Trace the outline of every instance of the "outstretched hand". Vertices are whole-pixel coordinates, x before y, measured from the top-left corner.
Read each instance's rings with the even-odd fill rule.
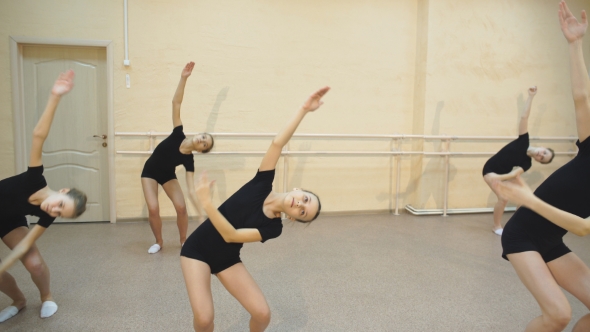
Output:
[[[187,78],[192,74],[192,71],[194,67],[195,63],[194,62],[190,62],[186,64],[186,65],[183,69],[180,77]]]
[[[559,5],[560,7],[559,14],[559,18],[562,32],[569,43],[579,40],[583,37],[585,33],[588,26],[587,16],[585,11],[583,10],[581,14],[581,22],[579,22],[573,14],[572,14],[564,0],[562,0]]]
[[[519,175],[514,178],[510,180],[504,181],[495,181],[492,183],[492,187],[496,193],[498,193],[502,199],[512,202],[520,206],[530,206],[530,203],[534,201],[536,197],[531,189],[522,179]]]
[[[304,103],[302,107],[303,110],[307,112],[313,112],[323,104],[323,100],[322,102],[321,99],[330,89],[331,88],[327,86],[320,89],[311,95]]]
[[[211,196],[212,188],[215,182],[214,180],[212,181],[208,180],[207,171],[203,171],[200,176],[198,181],[195,186],[196,195],[200,202],[204,205],[211,203]]]
[[[531,96],[535,96],[537,92],[537,87],[535,86],[531,86],[533,87],[530,87],[528,91],[530,97]]]
[[[55,82],[52,88],[51,93],[58,96],[61,96],[69,92],[73,87],[73,80],[75,75],[73,70],[69,70],[60,74],[58,78]]]

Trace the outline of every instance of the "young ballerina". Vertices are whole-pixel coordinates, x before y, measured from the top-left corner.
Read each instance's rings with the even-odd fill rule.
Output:
[[[562,31],[568,42],[572,88],[576,117],[579,153],[576,157],[556,171],[541,184],[534,193],[527,193],[526,186],[518,176],[511,182],[495,182],[494,187],[503,199],[509,199],[523,205],[507,223],[502,236],[503,257],[511,262],[520,279],[538,302],[542,315],[531,321],[526,327],[526,331],[562,331],[568,324],[572,316],[571,308],[561,288],[566,290],[582,302],[586,307],[590,309],[590,270],[579,257],[564,245],[563,237],[569,230],[580,235],[588,234],[589,223],[587,219],[590,215],[590,138],[590,84],[583,56],[582,39],[588,26],[586,12],[582,12],[582,21],[578,22],[563,0],[560,4],[559,17]],[[585,314],[573,328],[573,332],[590,331],[590,314]]]
[[[202,211],[194,191],[194,170],[193,151],[207,154],[212,148],[214,143],[213,138],[210,134],[204,133],[197,134],[191,138],[187,138],[183,132],[183,127],[180,117],[180,109],[183,98],[186,82],[194,67],[194,62],[189,62],[182,71],[180,81],[172,101],[172,117],[174,129],[171,135],[159,143],[145,164],[141,176],[141,182],[148,210],[149,222],[156,241],[149,249],[148,253],[153,254],[158,252],[163,248],[162,223],[159,212],[158,191],[158,184],[162,186],[165,192],[172,202],[177,213],[177,225],[179,232],[181,246],[186,241],[188,225],[188,215],[184,197],[181,187],[176,177],[175,170],[176,166],[182,164],[186,171],[186,180],[190,199],[196,208],[201,221]]]
[[[307,223],[313,221],[320,213],[321,205],[318,197],[310,192],[296,189],[286,193],[272,193],[272,184],[275,174],[275,168],[283,147],[287,144],[301,121],[307,113],[314,111],[324,103],[320,100],[330,89],[325,87],[311,95],[283,130],[275,137],[266,153],[254,178],[247,183],[223,203],[218,209],[212,204],[210,196],[210,186],[214,183],[208,180],[206,173],[202,174],[196,189],[197,195],[209,218],[191,234],[181,251],[181,265],[194,317],[193,323],[195,331],[214,331],[214,313],[211,289],[211,274],[215,274],[224,286],[244,307],[250,314],[250,331],[264,331],[270,322],[270,309],[261,290],[240,260],[240,253],[243,243],[265,241],[279,236],[282,231],[281,212],[285,213],[289,219]]]
[[[528,170],[531,166],[531,158],[543,164],[548,164],[554,159],[554,151],[549,148],[529,146],[528,121],[531,109],[532,101],[537,92],[537,87],[533,86],[528,89],[529,96],[526,103],[525,110],[521,117],[519,125],[519,137],[504,147],[496,154],[489,159],[485,164],[482,172],[484,180],[492,189],[498,198],[498,200],[494,207],[493,216],[493,232],[498,235],[502,235],[502,227],[501,220],[507,201],[501,198],[491,185],[495,181],[511,178]]]
[[[49,188],[43,175],[42,151],[44,143],[49,133],[55,112],[61,97],[72,89],[73,85],[74,72],[70,70],[59,76],[54,85],[47,105],[33,132],[31,152],[28,170],[18,175],[0,181],[0,206],[3,216],[0,220],[0,238],[12,251],[0,264],[0,290],[12,299],[12,304],[0,312],[0,323],[17,314],[26,304],[26,298],[17,285],[13,276],[6,272],[17,260],[21,260],[39,290],[42,303],[40,315],[43,318],[50,317],[57,311],[58,307],[54,301],[50,289],[50,274],[48,268],[35,244],[35,242],[53,222],[56,217],[69,218],[75,218],[83,213],[86,208],[86,195],[76,189],[63,189],[56,191]],[[37,224],[29,231],[25,215],[32,215],[40,218]]]

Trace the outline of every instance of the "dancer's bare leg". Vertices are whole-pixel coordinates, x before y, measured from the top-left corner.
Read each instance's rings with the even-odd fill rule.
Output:
[[[548,263],[547,264],[556,281],[560,286],[578,299],[590,310],[590,269],[586,265],[577,255],[571,252],[563,256]],[[577,321],[577,323],[572,331],[575,332],[590,331],[590,314],[587,314]]]
[[[195,331],[200,332],[211,332],[214,328],[214,312],[212,295],[211,290],[211,271],[209,265],[201,261],[181,256],[181,266],[190,302],[194,317],[193,324]]]
[[[539,253],[534,251],[529,251],[506,255],[517,273],[520,279],[537,301],[541,309],[542,315],[532,320],[527,326],[525,332],[547,332],[562,331],[568,324],[571,319],[571,309],[570,305],[548,266],[543,260]]]
[[[508,202],[498,197],[498,200],[494,207],[493,216],[493,220],[494,224],[493,226],[493,230],[496,231],[503,228],[502,225],[502,217]]]
[[[167,195],[171,200],[175,208],[177,215],[177,226],[179,230],[180,240],[181,246],[185,242],[187,237],[188,223],[188,214],[184,197],[181,186],[176,178],[165,183],[163,187]]]
[[[5,272],[0,275],[0,292],[5,294],[13,301],[11,305],[15,307],[20,310],[26,306],[26,299],[24,295],[17,285],[16,281],[13,276],[6,272]]]
[[[29,250],[21,259],[22,263],[30,274],[33,281],[39,290],[40,292],[40,298],[42,302],[47,301],[53,301],[52,295],[50,289],[50,272],[39,251],[34,243]],[[2,240],[11,250],[27,235],[28,231],[27,227],[18,227],[6,235]]]
[[[250,274],[242,263],[238,263],[223,271],[217,274],[218,278],[231,295],[234,296],[251,315],[250,328],[251,332],[263,332],[269,324],[271,314],[270,309],[262,292]]]
[[[158,191],[158,183],[154,179],[148,178],[141,178],[142,187],[148,210],[148,217],[151,228],[156,240],[156,244],[158,244],[162,249],[163,245],[162,228],[162,223],[159,212]]]
[[[500,196],[493,187],[493,183],[495,180],[510,176],[510,174],[504,175],[505,176],[500,176],[494,173],[489,173],[484,176],[484,180],[496,195],[498,200],[494,207],[493,214],[493,230],[495,234],[501,235],[502,225],[502,217],[506,206],[508,202],[500,197]]]

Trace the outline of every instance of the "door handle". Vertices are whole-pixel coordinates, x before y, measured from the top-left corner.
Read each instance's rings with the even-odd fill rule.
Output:
[[[93,135],[93,137],[98,138],[106,139],[107,137],[107,135]]]

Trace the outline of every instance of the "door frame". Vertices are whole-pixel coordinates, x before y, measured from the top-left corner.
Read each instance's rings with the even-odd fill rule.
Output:
[[[112,40],[95,40],[51,38],[16,36],[10,36],[10,58],[12,89],[13,124],[15,155],[15,168],[18,173],[26,171],[27,161],[25,142],[25,126],[23,68],[23,45],[32,45],[68,46],[83,47],[97,47],[106,49],[107,113],[107,139],[108,149],[107,154],[108,164],[109,218],[111,223],[116,223],[116,201],[115,178],[114,122],[113,91],[113,64],[114,48]]]

